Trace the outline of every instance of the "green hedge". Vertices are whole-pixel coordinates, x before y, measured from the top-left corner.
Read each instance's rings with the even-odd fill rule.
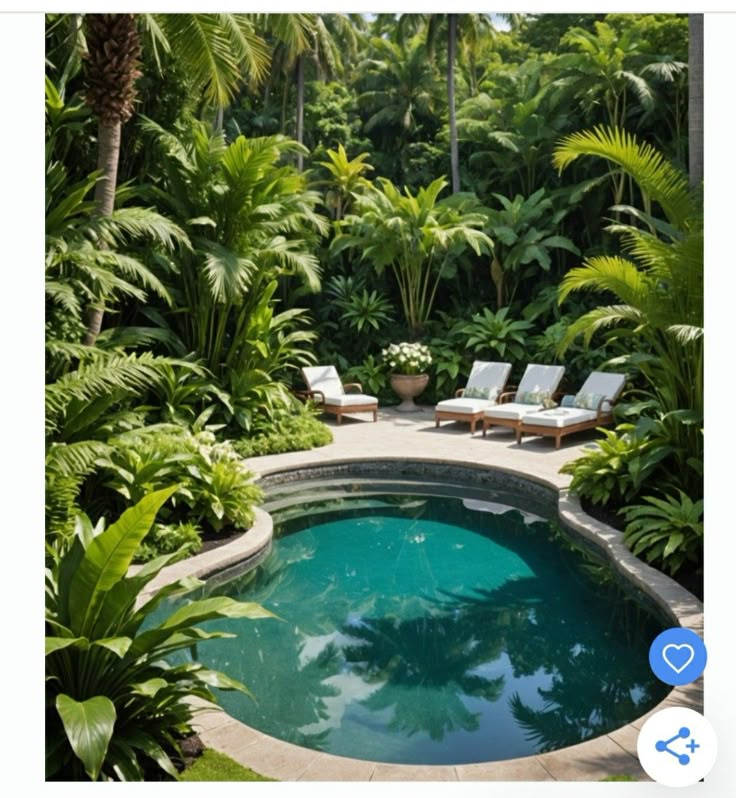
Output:
[[[309,413],[303,413],[293,416],[287,416],[279,420],[271,432],[233,441],[234,448],[243,457],[252,457],[296,451],[307,450],[326,445],[332,442],[333,438],[331,430],[323,423]]]

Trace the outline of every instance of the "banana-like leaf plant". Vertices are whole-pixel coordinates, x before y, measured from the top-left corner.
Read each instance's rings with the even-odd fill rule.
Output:
[[[148,595],[145,588],[178,554],[165,555],[152,560],[134,575],[127,574],[133,555],[152,525],[159,509],[175,490],[176,486],[149,494],[105,530],[101,522],[94,529],[88,519],[79,517],[73,543],[58,554],[46,575],[46,779],[137,780],[161,771],[174,777],[176,773],[172,758],[179,750],[178,739],[189,733],[196,708],[188,700],[195,697],[216,703],[211,687],[249,693],[243,684],[194,661],[165,661],[172,652],[187,650],[200,641],[233,636],[222,632],[205,631],[196,625],[217,618],[265,618],[273,615],[261,606],[220,597],[194,601],[180,607],[160,622],[150,618],[169,596],[188,594],[203,582],[184,577]]]

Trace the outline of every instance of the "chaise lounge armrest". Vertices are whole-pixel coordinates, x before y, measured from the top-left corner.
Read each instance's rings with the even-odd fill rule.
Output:
[[[347,394],[349,388],[355,388],[357,389],[357,393],[362,393],[363,391],[362,385],[359,383],[347,383],[342,386]]]
[[[309,399],[313,399],[320,403],[324,403],[325,397],[322,391],[316,390],[295,390],[294,392],[297,397],[305,400]]]
[[[597,421],[600,422],[612,415],[614,406],[616,405],[616,400],[614,400],[604,397],[599,402],[597,408]],[[608,409],[604,410],[603,407],[604,404],[608,404]]]
[[[513,402],[514,398],[516,395],[518,388],[517,386],[510,386],[513,390],[506,391],[500,394],[497,400],[497,404],[509,402]]]

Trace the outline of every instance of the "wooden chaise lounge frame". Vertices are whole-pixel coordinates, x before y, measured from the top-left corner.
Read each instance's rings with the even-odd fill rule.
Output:
[[[562,437],[570,434],[587,430],[608,424],[613,421],[612,409],[616,401],[604,397],[599,402],[595,419],[558,427],[526,423],[522,420],[516,431],[516,443],[521,445],[523,435],[527,434],[551,437],[555,437],[555,448],[559,450]],[[603,410],[603,404],[609,405],[609,410]]]
[[[475,433],[477,422],[482,420],[485,408],[475,413],[462,413],[457,411],[443,410],[439,410],[435,409],[435,427],[439,428],[441,421],[447,421],[468,422],[470,425],[471,436]],[[464,394],[466,388],[460,388],[455,391],[454,398],[461,398]]]
[[[378,404],[375,402],[369,404],[341,406],[325,404],[325,396],[323,392],[319,390],[305,389],[307,390],[294,390],[295,395],[303,399],[312,399],[318,403],[318,408],[323,412],[336,415],[337,424],[340,425],[342,421],[342,415],[363,412],[371,412],[373,417],[373,421],[377,423]],[[346,393],[348,388],[358,388],[357,393],[362,393],[363,389],[361,383],[347,383],[342,386]],[[308,386],[309,382],[302,369],[302,375],[305,382]]]
[[[483,420],[482,434],[485,438],[487,429],[491,426],[499,426],[511,428],[517,432],[517,443],[519,439],[518,433],[521,423],[521,419],[495,417],[491,419],[484,415]],[[511,403],[518,392],[518,388],[514,390],[505,392],[498,397],[497,404]],[[565,395],[564,391],[556,391],[550,396],[555,401]]]
[[[435,426],[437,429],[442,421],[453,421],[465,423],[469,423],[471,435],[475,433],[477,423],[482,419],[486,408],[481,409],[475,413],[462,412],[450,410],[440,409],[435,407]],[[458,398],[462,397],[469,386],[467,384],[466,387],[457,389],[454,394],[454,398]],[[499,387],[504,388],[508,376],[508,371]],[[506,365],[504,364],[489,364],[488,365]]]

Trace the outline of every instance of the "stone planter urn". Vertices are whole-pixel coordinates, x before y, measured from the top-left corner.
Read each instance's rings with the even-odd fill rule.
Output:
[[[390,374],[390,384],[392,388],[402,401],[400,405],[396,408],[399,412],[416,412],[421,409],[414,403],[414,398],[422,393],[428,384],[429,374],[408,375],[396,374]]]

